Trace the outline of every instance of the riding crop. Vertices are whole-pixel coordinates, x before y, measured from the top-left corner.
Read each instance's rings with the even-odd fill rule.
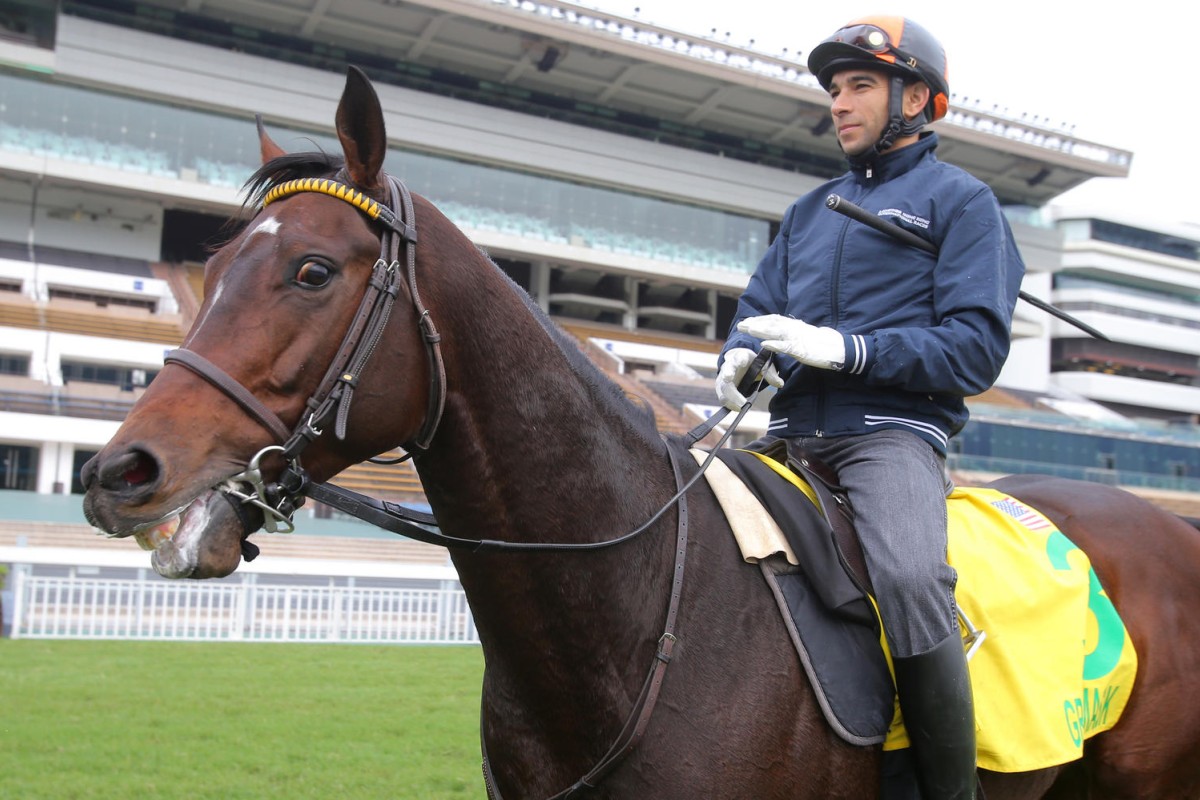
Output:
[[[937,256],[939,250],[934,244],[907,230],[884,220],[836,194],[830,194],[826,200],[826,207],[892,237],[903,243]],[[1076,327],[1094,337],[1106,341],[1111,341],[1109,337],[1082,321],[1048,303],[1021,290],[1018,295],[1020,299]]]

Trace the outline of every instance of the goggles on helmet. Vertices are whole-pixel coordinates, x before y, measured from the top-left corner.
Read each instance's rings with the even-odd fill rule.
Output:
[[[891,48],[891,40],[889,35],[882,29],[877,26],[869,24],[858,24],[843,28],[830,37],[832,41],[840,41],[874,53],[885,52]]]
[[[872,24],[862,23],[847,26],[839,30],[826,41],[844,43],[882,58],[887,61],[898,61],[911,67],[915,67],[917,61],[893,45],[891,37],[883,28]],[[890,58],[883,54],[890,54]]]

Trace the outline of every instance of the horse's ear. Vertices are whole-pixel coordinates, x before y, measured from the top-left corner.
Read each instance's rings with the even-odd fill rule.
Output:
[[[377,94],[366,75],[357,67],[349,66],[345,88],[336,113],[336,129],[343,148],[347,170],[353,183],[363,190],[369,192],[382,184],[382,167],[387,149],[387,143],[382,110]]]
[[[265,164],[277,157],[285,155],[285,151],[271,139],[266,130],[261,113],[255,115],[256,123],[260,145],[262,163]]]

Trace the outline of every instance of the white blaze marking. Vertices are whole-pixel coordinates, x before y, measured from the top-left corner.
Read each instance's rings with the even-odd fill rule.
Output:
[[[277,235],[281,225],[278,220],[272,216],[264,219],[248,234],[247,238],[260,233],[273,236]],[[217,283],[210,301],[207,304],[207,309],[202,317],[198,318],[191,329],[193,334],[199,330],[206,320],[209,312],[219,300],[223,292],[223,280]]]
[[[218,302],[223,292],[224,282],[222,278],[215,288],[212,296],[207,304],[204,315],[195,322],[192,328],[193,336],[201,328],[213,306]]]
[[[280,227],[279,221],[273,217],[268,217],[261,222],[250,234],[252,236],[259,233],[271,235],[276,235]]]

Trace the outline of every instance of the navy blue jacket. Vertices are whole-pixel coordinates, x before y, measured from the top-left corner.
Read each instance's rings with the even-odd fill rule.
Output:
[[[916,432],[944,454],[948,440],[962,428],[968,416],[964,399],[992,386],[1009,352],[1012,314],[1025,269],[1011,232],[991,188],[966,172],[936,159],[937,134],[927,132],[915,143],[879,157],[871,166],[858,166],[795,201],[785,213],[779,233],[763,257],[742,296],[723,351],[740,346],[757,351],[760,342],[736,329],[738,320],[775,312],[842,332],[848,357],[841,371],[811,368],[779,354],[775,359],[786,382],[771,401],[769,433],[782,437],[856,435],[887,428]],[[825,200],[832,192],[932,242],[939,250],[937,258],[826,208]]]

